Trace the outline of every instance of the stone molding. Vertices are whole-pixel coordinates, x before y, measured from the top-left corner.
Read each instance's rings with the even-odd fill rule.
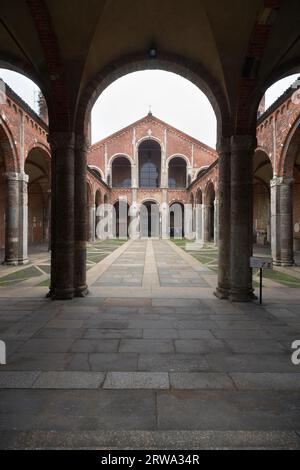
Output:
[[[292,185],[294,182],[294,178],[290,177],[274,177],[270,182],[270,184],[271,188],[276,186],[285,185]]]
[[[8,172],[4,174],[4,175],[7,181],[17,181],[25,183],[28,183],[29,179],[29,177],[27,174],[23,173]]]

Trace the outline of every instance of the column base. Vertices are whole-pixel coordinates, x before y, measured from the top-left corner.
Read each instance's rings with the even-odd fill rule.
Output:
[[[55,288],[52,292],[51,295],[51,299],[54,300],[70,300],[74,298],[74,290],[73,288],[65,289],[59,289]],[[50,292],[49,293],[50,295]]]
[[[249,302],[257,299],[257,297],[254,293],[253,291],[249,291],[248,289],[247,291],[240,289],[242,290],[231,290],[229,294],[229,300],[232,302]]]
[[[229,289],[221,288],[222,287],[217,287],[215,291],[214,290],[214,294],[218,299],[222,300],[225,300],[229,298]]]
[[[25,265],[29,263],[29,259],[27,258],[23,259],[21,259],[15,260],[16,259],[8,260],[4,260],[3,265],[12,266],[20,266]]]
[[[290,267],[295,265],[295,263],[292,259],[292,261],[285,261],[277,260],[273,260],[273,265],[276,266],[286,267]]]
[[[84,286],[76,287],[74,295],[76,297],[82,298],[87,296],[89,294],[89,290],[87,285]]]

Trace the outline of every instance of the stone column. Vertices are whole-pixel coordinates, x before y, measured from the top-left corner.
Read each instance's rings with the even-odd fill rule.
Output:
[[[195,210],[195,233],[196,243],[203,244],[203,204],[200,204],[196,203]]]
[[[274,265],[283,266],[290,266],[294,264],[293,241],[293,178],[289,177],[275,177],[271,182],[271,246]]]
[[[230,237],[230,222],[231,190],[231,181],[230,183],[231,167],[230,140],[229,138],[223,138],[218,144],[217,148],[218,156],[219,179],[218,192],[219,203],[218,206],[218,245],[219,249],[218,254],[218,285],[215,292],[216,296],[221,299],[227,299],[229,295],[230,285],[230,246],[231,242]]]
[[[94,242],[95,240],[95,230],[96,214],[96,207],[93,203],[92,205],[88,205],[87,209],[88,213],[88,226],[87,231],[88,229],[87,236],[87,240],[90,242]]]
[[[70,132],[54,132],[49,135],[49,140],[51,147],[51,167],[52,187],[51,194],[52,198],[51,205],[51,285],[49,295],[54,299],[71,299],[74,295],[74,147],[75,141],[74,134]]]
[[[218,244],[218,234],[219,216],[219,203],[217,199],[215,199],[214,202],[214,245],[217,246]]]
[[[230,279],[231,284],[230,289],[230,300],[244,302],[253,299],[252,276],[252,271],[250,268],[250,258],[252,251],[252,233],[253,229],[252,204],[252,168],[253,154],[256,147],[256,141],[255,137],[248,135],[232,136],[231,143],[231,234]]]
[[[75,212],[74,233],[75,237],[74,258],[74,279],[75,297],[83,297],[88,294],[88,289],[86,281],[86,252],[87,230],[87,188],[86,179],[87,163],[88,141],[85,135],[76,135],[75,148]],[[94,211],[91,224],[95,227],[93,221],[95,218]]]
[[[6,217],[6,229],[5,252],[5,259],[4,263],[8,265],[20,265],[28,263],[28,176],[24,173],[15,173],[11,172],[5,174],[6,178],[7,190]]]
[[[204,241],[205,243],[210,241],[210,230],[211,206],[207,204],[203,204],[202,206],[203,212],[203,231]]]

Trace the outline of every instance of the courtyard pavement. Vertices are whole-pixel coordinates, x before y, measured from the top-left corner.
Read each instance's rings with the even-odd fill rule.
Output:
[[[156,240],[137,240],[121,244],[103,259],[89,268],[88,277],[91,293],[87,298],[68,301],[51,301],[44,298],[47,288],[29,280],[0,288],[0,337],[7,345],[7,365],[0,365],[0,448],[107,448],[111,449],[138,448],[156,449],[249,448],[300,448],[300,366],[291,364],[292,342],[300,339],[300,290],[272,284],[265,288],[264,305],[235,303],[217,300],[213,295],[217,274],[170,241]]]

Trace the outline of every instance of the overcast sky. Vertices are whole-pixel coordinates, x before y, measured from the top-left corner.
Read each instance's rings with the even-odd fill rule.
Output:
[[[127,75],[117,80],[104,91],[95,104],[92,114],[92,139],[93,143],[103,138],[141,118],[147,114],[150,106],[153,114],[157,117],[212,147],[215,147],[216,139],[216,120],[211,106],[207,98],[197,87],[187,80],[170,72],[158,71],[143,71]],[[39,90],[37,86],[24,76],[4,69],[0,69],[0,77],[25,101],[37,111],[37,94]],[[293,75],[278,82],[269,89],[266,94],[266,104],[268,108],[296,79],[298,75]]]

